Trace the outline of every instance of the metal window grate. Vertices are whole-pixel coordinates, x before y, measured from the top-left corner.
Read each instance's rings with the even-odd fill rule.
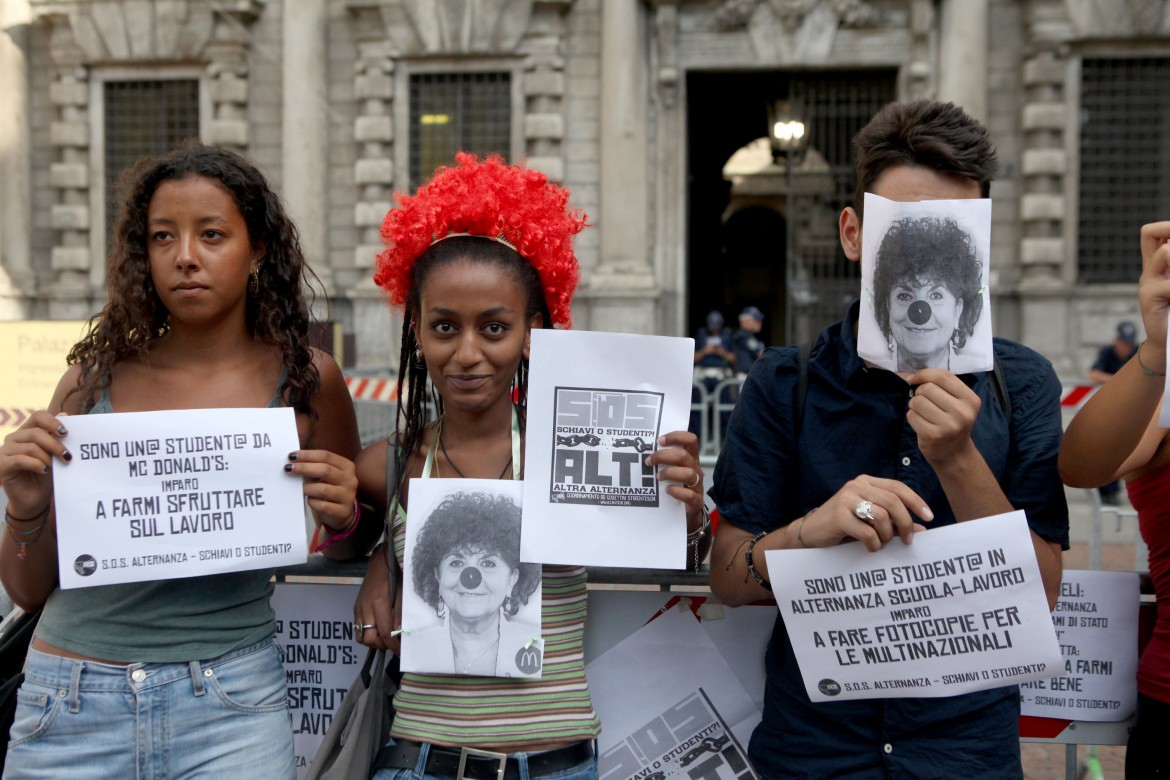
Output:
[[[511,152],[511,78],[508,72],[416,74],[410,77],[410,173],[411,189],[415,189],[429,177],[438,166],[451,164],[457,151],[468,151],[480,155],[497,153],[508,159]]]
[[[842,255],[837,227],[837,217],[845,207],[853,204],[855,182],[853,138],[883,106],[896,99],[895,74],[889,71],[853,71],[792,75],[789,94],[803,105],[810,130],[810,147],[823,158],[823,163],[809,161],[810,167],[798,170],[794,207],[798,242],[797,265],[789,270],[794,276],[789,291],[792,320],[789,336],[792,341],[808,340],[816,336],[821,327],[840,318],[849,302],[857,297],[860,285],[860,264],[850,261]],[[817,169],[818,164],[824,164],[827,169]],[[801,177],[810,180],[802,186]]]
[[[182,141],[199,136],[199,84],[197,80],[169,80],[111,81],[104,84],[104,123],[105,145],[104,149],[107,235],[116,215],[117,183],[124,170],[143,157],[167,153]]]
[[[1142,270],[1137,238],[1141,226],[1170,214],[1170,132],[1167,128],[1170,110],[1164,98],[1166,84],[1170,82],[1170,58],[1086,58],[1082,64],[1081,102],[1079,239],[1078,277],[1084,283],[1136,282]]]

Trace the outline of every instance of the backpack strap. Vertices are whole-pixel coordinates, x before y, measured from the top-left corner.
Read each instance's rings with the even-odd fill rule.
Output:
[[[1004,413],[1009,425],[1009,432],[1011,427],[1012,412],[1010,395],[1007,388],[1006,379],[997,357],[993,356],[993,366],[992,373],[994,382],[993,384],[999,404]]]
[[[799,443],[802,427],[805,403],[807,396],[809,373],[809,367],[813,345],[813,342],[804,342],[798,346],[798,377],[794,407],[794,442]]]

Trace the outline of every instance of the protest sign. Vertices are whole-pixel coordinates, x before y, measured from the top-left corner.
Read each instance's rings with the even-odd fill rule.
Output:
[[[402,606],[401,666],[402,672],[537,678],[542,674],[544,645],[541,637],[542,569],[539,563],[520,563],[521,484],[513,480],[471,479],[410,479],[410,501],[405,543]]]
[[[594,705],[606,725],[598,739],[600,777],[606,780],[685,778],[736,778],[754,780],[757,776],[748,763],[746,746],[752,730],[759,721],[760,712],[694,615],[688,610],[670,609],[586,666]]]
[[[822,549],[766,551],[769,571],[784,573],[771,581],[811,701],[917,696],[943,697],[1049,677],[1063,665],[1024,512],[1017,511],[919,533],[909,546],[895,539],[874,554],[857,543]]]
[[[1139,577],[1132,572],[1077,571],[1066,570],[1063,575],[1060,598],[1053,612],[1052,619],[1064,662],[1055,675],[1021,685],[1021,710],[1024,715],[1092,721],[1122,721],[1131,716],[1136,708],[1136,679],[1138,660]]]
[[[337,709],[361,667],[367,651],[353,640],[352,625],[348,618],[352,613],[359,586],[291,583],[277,583],[272,600],[277,620],[276,641],[280,650],[285,671],[294,739],[295,762],[298,780],[304,777]]]
[[[292,408],[239,408],[86,415],[65,418],[69,432],[66,442],[73,455],[71,463],[54,462],[54,484],[61,588],[68,588],[185,577],[302,563],[308,558],[302,481],[282,471],[289,452],[300,449]]]
[[[577,331],[537,330],[532,333],[525,464],[522,560],[545,563],[685,569],[685,507],[666,492],[654,469],[644,459],[658,448],[658,439],[663,433],[687,429],[694,348],[692,339]]]

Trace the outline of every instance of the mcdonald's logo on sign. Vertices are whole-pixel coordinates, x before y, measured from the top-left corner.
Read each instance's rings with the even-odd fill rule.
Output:
[[[515,660],[516,665],[519,671],[526,675],[532,675],[536,673],[541,669],[542,663],[542,650],[534,644],[528,647],[524,647],[520,648],[516,655]]]

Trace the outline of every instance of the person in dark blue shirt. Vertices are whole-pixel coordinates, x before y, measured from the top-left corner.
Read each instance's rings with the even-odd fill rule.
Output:
[[[757,306],[748,306],[741,311],[738,318],[739,326],[733,337],[733,342],[735,358],[734,362],[737,375],[744,378],[750,371],[752,366],[764,351],[765,345],[759,338],[764,318],[762,311]]]
[[[852,540],[875,552],[888,543],[910,543],[916,531],[1025,509],[1049,604],[1056,604],[1062,571],[1061,552],[1068,546],[1068,512],[1056,465],[1061,434],[1060,385],[1050,363],[1034,351],[1002,339],[994,339],[994,352],[1008,396],[1001,400],[993,372],[959,375],[938,368],[900,374],[867,365],[857,354],[858,303],[853,303],[843,320],[823,330],[812,348],[800,430],[795,430],[799,362],[797,348],[767,349],[746,380],[717,464],[711,494],[722,516],[711,560],[711,588],[729,606],[769,597],[770,579],[785,576],[768,570],[763,550],[832,546]],[[753,764],[764,778],[1022,777],[1018,737],[1019,691],[1013,686],[944,698],[898,698],[812,703],[807,696],[783,620],[779,617],[766,656],[765,711],[748,747]],[[899,201],[986,197],[997,160],[984,127],[950,103],[921,101],[887,105],[856,137],[858,208],[866,191]],[[842,246],[849,260],[860,260],[862,214],[847,207],[840,220]],[[872,522],[856,514],[860,501],[872,502]]]

